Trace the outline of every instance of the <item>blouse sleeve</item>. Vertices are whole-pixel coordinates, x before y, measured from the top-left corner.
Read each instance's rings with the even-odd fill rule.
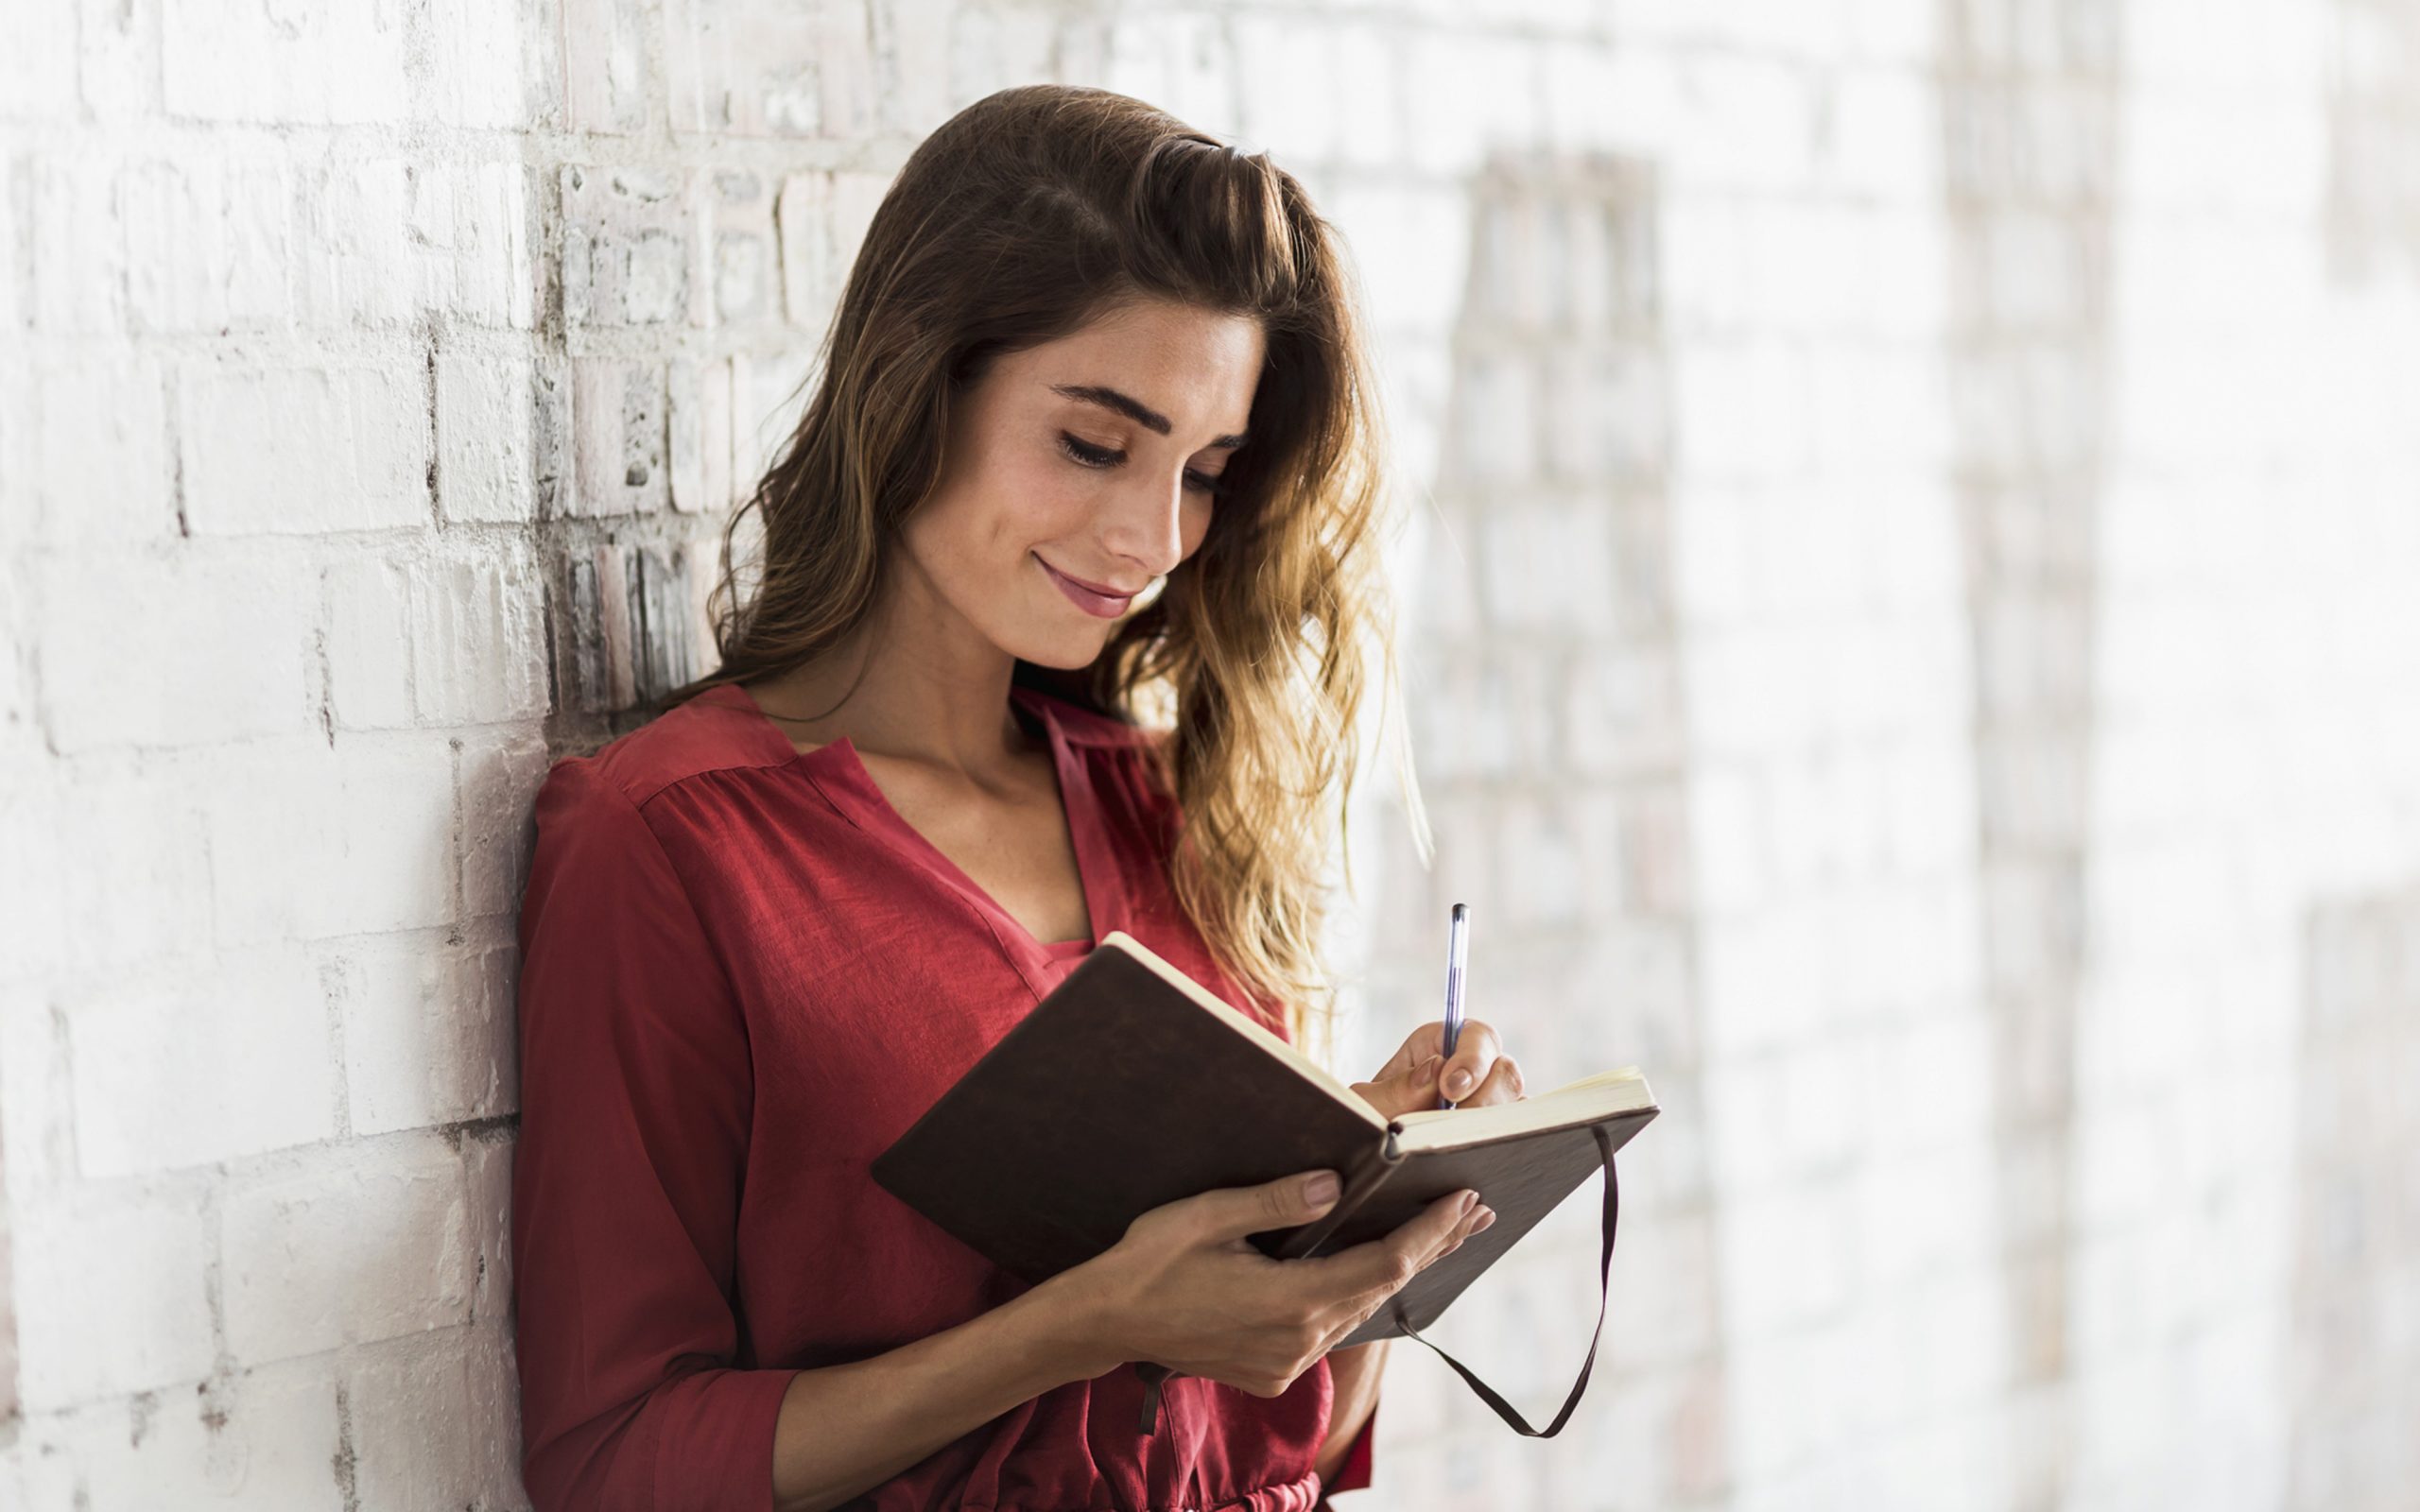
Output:
[[[1326,1497],[1344,1491],[1366,1488],[1372,1485],[1372,1461],[1374,1428],[1378,1412],[1384,1407],[1382,1397],[1373,1409],[1354,1441],[1335,1480],[1322,1486],[1321,1500],[1314,1512],[1326,1507]]]
[[[733,1301],[738,1202],[753,1097],[749,1045],[735,999],[683,886],[645,816],[586,757],[557,762],[537,797],[537,844],[519,921],[522,962],[518,991],[522,1093],[511,1217],[527,1492],[537,1508],[770,1508],[774,1421],[794,1369],[735,1369],[739,1336]]]

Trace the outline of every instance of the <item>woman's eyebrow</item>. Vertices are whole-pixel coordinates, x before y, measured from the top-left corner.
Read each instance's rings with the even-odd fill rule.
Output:
[[[1064,397],[1098,405],[1118,413],[1163,436],[1170,435],[1173,426],[1167,418],[1121,391],[1103,386],[1052,385],[1050,390]],[[1207,444],[1209,449],[1235,449],[1242,446],[1247,438],[1242,433],[1218,437]]]

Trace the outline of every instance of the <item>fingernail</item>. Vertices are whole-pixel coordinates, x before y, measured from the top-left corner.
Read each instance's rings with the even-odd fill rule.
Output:
[[[1306,1179],[1304,1190],[1306,1200],[1314,1206],[1323,1206],[1336,1200],[1340,1194],[1340,1183],[1337,1174],[1330,1172],[1323,1172]]]
[[[1495,1211],[1491,1208],[1481,1207],[1470,1231],[1474,1234],[1483,1230],[1492,1225],[1495,1218]]]
[[[1478,1194],[1474,1191],[1465,1191],[1458,1207],[1458,1216],[1466,1216],[1478,1201]]]
[[[1458,1098],[1468,1090],[1472,1082],[1472,1074],[1467,1068],[1458,1068],[1447,1080],[1445,1090],[1448,1096]]]

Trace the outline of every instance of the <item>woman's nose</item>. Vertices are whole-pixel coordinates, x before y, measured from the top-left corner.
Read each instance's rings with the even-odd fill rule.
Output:
[[[1132,560],[1155,578],[1174,569],[1182,556],[1182,514],[1184,502],[1184,489],[1182,475],[1170,478],[1148,478],[1122,492],[1104,535],[1104,546]]]

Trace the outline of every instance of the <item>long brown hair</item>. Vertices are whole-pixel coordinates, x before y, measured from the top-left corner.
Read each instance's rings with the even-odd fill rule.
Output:
[[[1299,1040],[1315,1015],[1326,1044],[1335,1001],[1318,949],[1330,844],[1341,850],[1372,656],[1381,674],[1382,713],[1398,689],[1391,621],[1377,558],[1385,492],[1383,423],[1349,269],[1339,239],[1293,176],[1138,100],[1100,89],[1037,84],[998,91],[959,112],[915,149],[874,213],[819,357],[820,382],[777,459],[731,521],[710,609],[722,666],[665,697],[665,708],[718,684],[781,674],[842,641],[868,617],[900,528],[939,477],[951,404],[995,357],[1064,336],[1125,300],[1157,297],[1259,320],[1266,349],[1247,431],[1202,542],[1114,633],[1100,658],[1073,673],[1017,663],[1016,679],[1132,723],[1172,721],[1169,738],[1150,743],[1156,778],[1183,816],[1170,875],[1178,902],[1237,985],[1283,1009]],[[762,517],[759,581],[743,606],[732,544],[752,507]],[[1418,843],[1427,841],[1407,743],[1396,741]]]

